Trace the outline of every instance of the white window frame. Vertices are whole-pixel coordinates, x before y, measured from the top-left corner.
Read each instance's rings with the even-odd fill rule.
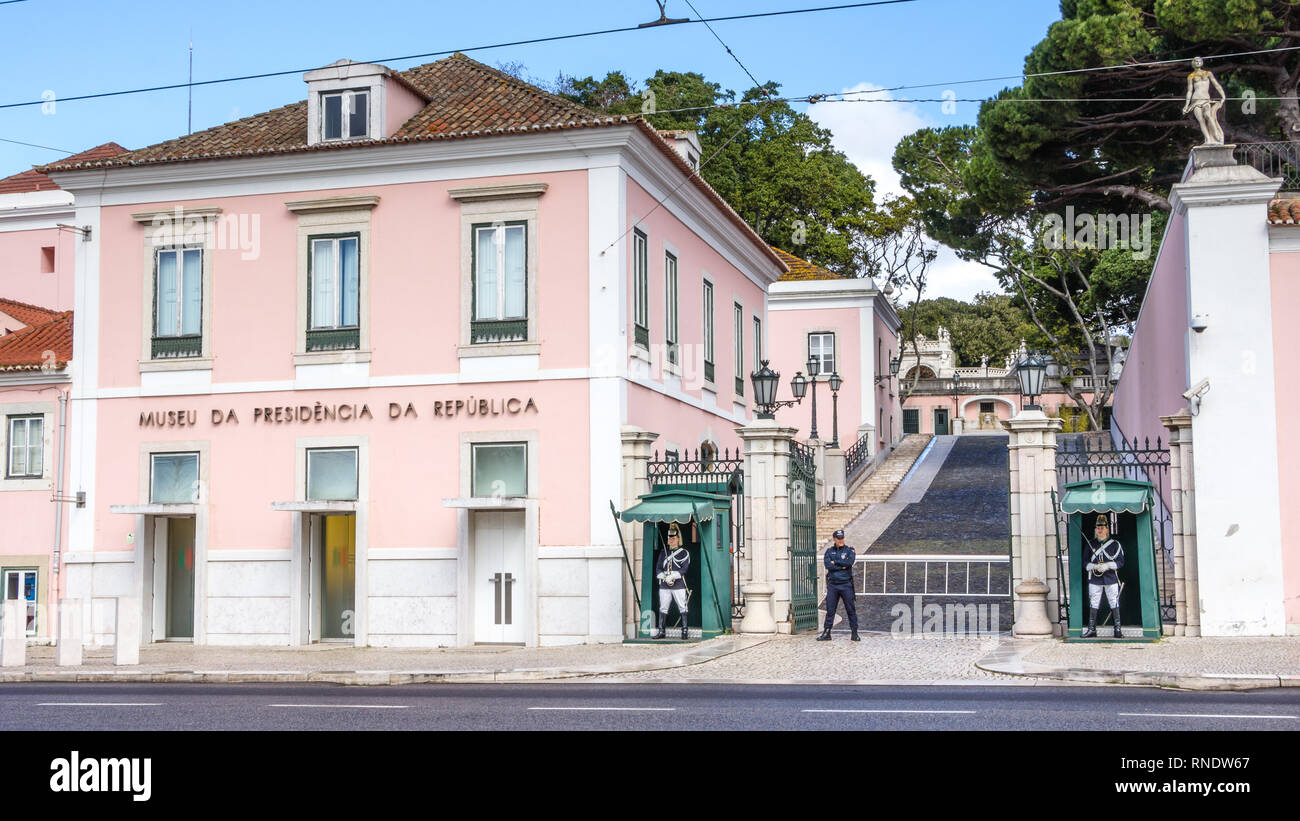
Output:
[[[24,480],[41,479],[45,477],[45,452],[46,442],[45,420],[43,414],[6,415],[5,459],[6,463],[4,475],[5,480]],[[15,428],[20,425],[24,428],[22,449],[26,451],[23,473],[13,473]],[[31,427],[33,422],[39,422],[40,428],[39,442],[40,452],[40,464],[36,472],[32,472],[30,463],[32,455]]]
[[[837,342],[835,333],[830,331],[811,331],[806,334],[807,346],[807,357],[805,361],[814,357],[813,340],[816,336],[819,341],[818,350],[816,355],[820,367],[819,375],[828,376],[836,372],[836,346]],[[826,337],[829,337],[830,349],[828,355],[825,347]],[[825,367],[828,357],[830,364],[829,370]]]
[[[204,299],[202,271],[205,253],[202,246],[182,245],[156,249],[154,273],[155,278],[154,291],[154,337],[160,338],[202,335],[202,306]],[[162,256],[168,254],[175,255],[177,263],[176,327],[169,333],[158,327],[158,315],[162,307],[160,291],[158,285],[161,272]],[[199,253],[199,291],[200,307],[198,320],[199,327],[196,333],[185,333],[183,328],[184,318],[185,269],[184,262],[185,256],[191,253]]]
[[[762,320],[758,315],[753,316],[754,352],[754,361],[756,370],[763,359]]]
[[[679,258],[673,251],[665,250],[664,255],[665,311],[666,322],[665,339],[668,363],[676,365],[680,358],[678,350],[680,328],[678,324],[679,310],[678,300],[679,290]]]
[[[146,492],[147,504],[200,504],[204,498],[203,455],[199,450],[169,450],[167,451],[154,451],[149,454],[147,465],[148,469]],[[154,498],[154,474],[155,462],[158,456],[193,456],[195,460],[195,479],[193,483],[191,498],[187,501],[177,502],[157,502]]]
[[[220,207],[191,207],[175,206],[170,209],[132,213],[132,219],[144,227],[141,276],[142,288],[141,339],[140,372],[191,370],[212,370],[212,320],[214,296],[214,245],[217,221],[222,219]],[[188,357],[153,357],[153,342],[155,338],[170,338],[171,335],[157,335],[156,316],[159,254],[164,251],[200,250],[201,254],[200,312],[199,325],[199,355]]]
[[[331,243],[334,249],[334,265],[330,275],[333,292],[336,298],[331,305],[333,324],[319,324],[313,310],[315,301],[314,293],[308,304],[308,331],[344,329],[359,328],[362,309],[360,301],[360,236],[354,233],[342,234],[314,235],[309,238],[309,260],[311,284],[313,293],[320,273],[315,267],[315,248],[318,243]],[[358,269],[357,293],[358,319],[356,324],[342,324],[343,302],[343,273],[342,256],[340,252],[341,242],[355,239]]]
[[[543,182],[523,182],[448,189],[448,196],[460,204],[460,327],[457,353],[459,358],[493,356],[540,354],[539,329],[539,226],[540,198],[550,186]],[[525,237],[526,337],[521,341],[472,343],[474,269],[474,226],[486,223],[505,223],[521,222],[526,225]]]
[[[347,501],[354,502],[359,501],[361,494],[361,449],[357,446],[331,446],[313,447],[309,446],[304,449],[304,501]],[[351,452],[354,457],[355,482],[357,489],[356,497],[350,499],[322,500],[313,500],[310,491],[310,482],[311,478],[310,463],[313,454],[324,452]]]
[[[496,302],[497,306],[496,316],[478,316],[477,298],[472,300],[474,314],[470,321],[519,320],[527,320],[528,296],[528,228],[526,220],[513,221],[497,221],[489,223],[477,223],[472,226],[471,239],[473,243],[473,263],[472,280],[476,298],[479,276],[479,265],[481,260],[477,252],[479,239],[481,232],[489,231],[494,234],[493,245],[496,258],[497,272]],[[506,282],[506,237],[511,230],[516,230],[522,233],[524,245],[524,290],[522,302],[524,311],[522,315],[506,315],[506,301],[508,286]]]
[[[54,458],[55,412],[52,404],[36,402],[0,404],[0,450],[4,463],[0,468],[0,492],[12,491],[50,490],[53,486]],[[41,418],[42,446],[42,463],[40,475],[9,476],[11,455],[10,440],[12,433],[11,420],[34,417]]]
[[[634,324],[645,331],[647,343],[641,347],[648,347],[649,330],[650,326],[649,287],[648,269],[649,265],[649,242],[648,235],[639,229],[633,229],[633,262]]]
[[[371,216],[380,199],[374,194],[285,202],[286,208],[297,215],[297,299],[294,365],[369,363],[371,358],[370,337]],[[354,233],[358,239],[358,344],[356,349],[308,351],[308,330],[326,330],[309,328],[310,311],[309,307],[312,240]]]
[[[369,88],[324,91],[319,93],[320,142],[336,142],[370,137],[372,99]],[[355,106],[354,100],[359,96],[366,98],[366,133],[354,134],[350,133],[351,111]],[[327,100],[333,97],[340,97],[340,137],[327,137]]]
[[[737,396],[744,396],[744,386],[746,376],[744,362],[744,324],[745,314],[743,304],[738,301],[733,301],[733,320],[734,324],[733,335],[735,373],[733,383]]]
[[[474,441],[470,443],[470,493],[474,497],[474,485],[477,472],[477,458],[480,448],[519,448],[523,450],[524,490],[522,497],[529,497],[533,489],[529,483],[530,473],[529,454],[530,446],[528,441],[520,439],[495,442],[485,441]],[[516,494],[506,498],[513,498],[520,495]]]
[[[714,337],[715,327],[714,283],[705,277],[702,281],[703,327],[704,362],[715,365],[715,341]],[[714,382],[710,378],[708,382]]]

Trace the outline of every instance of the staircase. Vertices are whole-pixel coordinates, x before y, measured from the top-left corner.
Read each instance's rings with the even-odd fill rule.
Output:
[[[844,504],[824,506],[817,511],[817,544],[823,544],[835,530],[842,528],[855,519],[871,505],[886,501],[894,492],[931,440],[932,434],[910,434],[905,436],[894,450],[858,488]]]

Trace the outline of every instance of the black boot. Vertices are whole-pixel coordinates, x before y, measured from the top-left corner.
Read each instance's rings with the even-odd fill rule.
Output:
[[[1113,634],[1114,638],[1123,638],[1122,628],[1121,630],[1120,612],[1118,608],[1112,610],[1114,618],[1114,629]]]
[[[1096,627],[1097,609],[1089,609],[1089,625],[1081,634],[1081,638],[1092,638],[1097,636]]]
[[[831,640],[830,628],[825,628],[821,634],[817,637],[816,641],[827,641]]]
[[[851,637],[850,637],[852,641],[860,641],[860,637],[858,631],[856,627],[853,627],[851,631]]]
[[[688,626],[688,613],[684,612],[681,615],[681,639],[686,641],[689,637]]]
[[[651,637],[654,639],[661,639],[665,638],[665,627],[667,619],[665,613],[656,613],[656,622],[657,632]]]

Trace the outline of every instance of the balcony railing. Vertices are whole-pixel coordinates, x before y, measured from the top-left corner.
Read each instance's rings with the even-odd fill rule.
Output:
[[[959,395],[987,394],[1020,395],[1020,383],[1016,377],[964,377],[959,381]],[[911,395],[954,395],[951,378],[937,378],[935,379],[919,379]],[[1069,378],[1074,389],[1078,391],[1089,391],[1096,390],[1105,384],[1106,376],[1077,375]],[[1062,394],[1067,393],[1060,379],[1044,379],[1042,387],[1043,394]],[[903,379],[900,383],[905,390],[911,386],[911,380]]]
[[[202,348],[202,335],[185,335],[187,336],[152,337],[151,351],[153,359],[187,358],[200,356]]]
[[[1253,167],[1269,177],[1283,177],[1282,190],[1289,191],[1300,191],[1300,141],[1239,144],[1234,153],[1237,160],[1242,163]]]

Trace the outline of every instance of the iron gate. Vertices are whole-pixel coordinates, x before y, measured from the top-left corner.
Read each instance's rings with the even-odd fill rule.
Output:
[[[661,454],[653,453],[647,464],[647,475],[652,491],[675,488],[730,495],[732,499],[730,528],[731,570],[730,600],[733,620],[743,618],[743,599],[740,592],[740,563],[744,556],[744,458],[739,448],[733,453],[728,448],[720,452],[707,446],[692,453],[687,449],[684,461],[671,452]]]
[[[790,505],[791,610],[792,628],[795,632],[816,628],[818,621],[816,510],[815,462],[812,447],[791,439],[791,454],[788,480]]]
[[[1153,448],[1149,438],[1141,442],[1135,437],[1131,443],[1121,438],[1117,445],[1105,434],[1059,434],[1056,460],[1058,487],[1052,495],[1056,526],[1058,579],[1065,580],[1069,572],[1067,550],[1068,543],[1067,516],[1059,510],[1064,484],[1101,478],[1121,478],[1148,481],[1155,487],[1155,503],[1152,513],[1153,544],[1155,548],[1161,622],[1169,624],[1176,623],[1173,551],[1173,518],[1165,501],[1169,493],[1170,452],[1158,436]],[[1068,623],[1068,585],[1062,584],[1058,615],[1062,623]]]

